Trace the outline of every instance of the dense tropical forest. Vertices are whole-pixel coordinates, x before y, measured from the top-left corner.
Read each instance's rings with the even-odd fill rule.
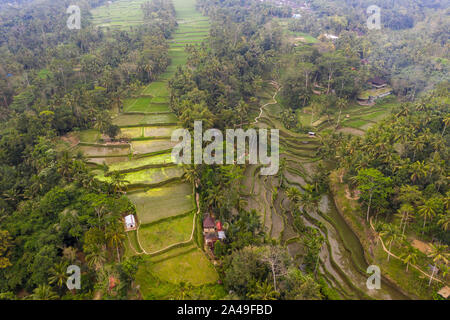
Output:
[[[449,171],[450,145],[449,12],[444,0],[399,1],[377,0],[302,1],[216,0],[80,0],[82,29],[70,30],[66,25],[70,1],[0,1],[0,299],[238,299],[267,300],[418,299],[444,299],[449,285]],[[261,165],[176,165],[171,158],[171,135],[178,127],[193,130],[195,120],[203,120],[203,129],[278,129],[280,133],[280,169],[275,176],[260,175]],[[369,290],[366,285],[368,265],[380,266],[382,277],[381,290]],[[68,265],[81,266],[81,290],[67,289]],[[368,6],[381,7],[381,30],[367,30]],[[129,226],[129,216],[138,222]]]

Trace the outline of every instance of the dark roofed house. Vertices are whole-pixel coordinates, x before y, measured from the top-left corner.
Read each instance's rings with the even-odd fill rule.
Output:
[[[221,222],[214,219],[212,215],[208,215],[204,218],[203,223],[203,230],[205,249],[209,248],[212,252],[214,248],[214,244],[218,241],[220,240],[222,241],[226,239],[225,232],[223,231],[223,227]]]
[[[369,84],[370,84],[374,87],[378,89],[381,88],[383,88],[387,86],[387,82],[379,77],[375,77],[373,78],[368,80]]]
[[[217,232],[209,232],[211,233],[206,233],[204,236],[205,242],[205,246],[210,248],[212,250],[214,249],[214,245],[219,239],[217,234],[215,233]]]
[[[203,221],[203,225],[204,233],[215,232],[215,222],[214,218],[213,218],[209,215],[205,217]]]

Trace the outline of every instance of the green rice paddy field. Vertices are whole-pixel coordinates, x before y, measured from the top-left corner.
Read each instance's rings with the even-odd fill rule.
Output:
[[[167,154],[162,154],[149,157],[137,158],[133,158],[132,160],[115,163],[110,165],[109,171],[119,171],[119,172],[128,170],[132,169],[141,168],[148,166],[157,165],[163,165],[172,163],[171,153],[165,153]]]
[[[175,217],[171,219],[167,219],[160,222],[155,223],[142,226],[139,230],[139,234],[142,247],[148,252],[153,252],[165,248],[174,243],[183,242],[189,240],[192,232],[194,213],[192,212],[183,216]]]
[[[181,178],[184,172],[182,168],[178,167],[164,167],[160,168],[152,168],[146,169],[139,171],[127,173],[123,174],[123,179],[127,181],[133,185],[139,184],[140,185],[145,185],[156,184],[175,178]],[[111,176],[106,176],[100,173],[95,177],[101,181],[113,182]]]
[[[168,82],[175,74],[178,67],[187,64],[187,54],[184,49],[187,44],[198,44],[209,36],[210,21],[195,10],[195,0],[173,0],[179,26],[168,41],[171,64],[159,79],[142,88],[140,96],[124,100],[124,112],[113,119],[113,123],[121,127],[121,136],[132,139],[129,157],[121,157],[117,150],[104,151],[95,149],[89,149],[98,156],[91,161],[101,164],[100,159],[109,162],[109,172],[118,171],[123,173],[123,178],[133,184],[151,184],[167,181],[172,178],[181,178],[184,169],[177,166],[166,167],[173,162],[170,153],[156,154],[170,149],[175,145],[170,139],[172,132],[178,128],[178,120],[169,107],[169,91]],[[193,216],[196,211],[192,185],[187,183],[175,181],[157,188],[154,187],[128,192],[127,196],[136,207],[139,224],[139,231],[130,233],[126,252],[128,256],[142,251],[138,243],[149,253],[189,239],[192,232]],[[223,288],[214,284],[218,279],[217,272],[201,250],[193,242],[186,247],[175,248],[155,256],[145,256],[145,261],[140,266],[136,279],[144,299],[173,299],[180,292],[176,289],[180,281],[187,281],[205,294],[205,298],[224,296]],[[94,23],[100,27],[125,29],[143,24],[143,16],[139,5],[149,0],[118,0],[107,6],[99,7],[92,11]],[[94,132],[84,132],[85,140],[93,141],[99,138]],[[98,169],[99,179],[109,179]],[[113,161],[109,159],[121,159],[121,161]],[[114,154],[116,158],[109,158]]]
[[[172,142],[171,140],[145,140],[141,141],[134,141],[132,142],[132,146],[133,152],[140,154],[145,154],[152,153],[164,150],[171,150],[176,144],[176,142]]]
[[[185,183],[174,183],[169,185],[158,188],[153,188],[146,191],[141,191],[128,194],[128,197],[136,207],[139,220],[141,224],[148,224],[163,219],[186,213],[194,209],[192,190],[192,185]]]

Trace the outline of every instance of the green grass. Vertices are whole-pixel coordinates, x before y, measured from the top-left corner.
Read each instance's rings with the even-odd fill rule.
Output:
[[[135,114],[137,115],[131,114],[122,114],[113,119],[113,124],[123,127],[146,125],[150,126],[155,125],[159,125],[176,124],[178,121],[177,117],[173,114],[161,114],[147,115]]]
[[[84,130],[79,132],[79,136],[80,142],[91,143],[95,143],[99,141],[101,137],[101,135],[99,131],[94,129],[87,129],[89,130]]]
[[[130,257],[136,255],[136,252],[140,252],[142,251],[139,246],[137,239],[137,236],[136,231],[131,231],[126,233],[127,238],[126,238],[124,243],[125,245],[125,251],[124,256],[126,257]]]
[[[342,122],[342,126],[347,127],[355,128],[357,129],[367,124],[368,122],[364,120],[353,120],[349,121],[344,121]]]
[[[162,274],[157,271],[161,267],[151,261],[155,259],[144,256],[136,275],[136,281],[140,286],[140,290],[145,300],[163,300],[187,298],[207,300],[206,299],[218,300],[226,297],[226,293],[223,286],[216,284],[217,279],[217,274],[211,264],[197,248],[193,246],[170,250],[169,255],[175,257],[166,261],[171,266],[170,270],[176,269],[177,278],[173,279],[175,277],[167,276],[166,272]],[[193,285],[183,298],[180,294],[181,291],[177,279],[181,279]],[[180,259],[175,258],[176,255],[182,258],[186,258],[184,262],[180,263]],[[182,268],[187,265],[188,267],[186,270]],[[164,257],[168,257],[167,253]],[[192,272],[193,268],[196,272]],[[204,269],[204,274],[201,273]],[[165,279],[170,278],[170,281]]]
[[[192,233],[194,212],[180,217],[178,217],[162,221],[157,223],[141,226],[139,230],[140,243],[147,252],[153,252],[167,247],[173,244],[189,240]]]
[[[186,183],[178,183],[158,188],[154,188],[144,192],[138,192],[129,194],[128,197],[136,207],[138,216],[141,223],[145,224],[186,213],[194,209],[193,201],[192,186]]]
[[[147,1],[145,0],[135,0],[131,1],[123,0],[118,0],[109,5],[100,6],[90,11],[93,17],[93,23],[98,26],[103,27],[122,28],[120,29],[126,28],[132,26],[137,26],[142,24],[143,20],[143,12],[140,6]]]
[[[158,97],[154,98],[150,97],[138,97],[140,98],[126,100],[124,107],[124,112],[137,112],[152,113],[165,112],[169,112],[168,99],[164,97]]]
[[[124,178],[132,184],[153,184],[158,183],[174,178],[181,178],[184,172],[182,168],[178,167],[165,167],[163,168],[153,168],[147,169],[140,171],[128,173],[124,175]]]
[[[168,180],[174,178],[181,178],[184,172],[182,168],[173,166],[175,167],[149,168],[138,171],[123,174],[123,179],[127,181],[131,184],[141,184],[139,185],[148,184],[157,184]],[[99,173],[96,177],[98,180],[103,181],[112,182],[111,176],[104,176],[103,172],[99,172]]]
[[[154,97],[169,97],[168,84],[165,82],[160,81],[156,81],[151,83],[146,87],[145,87],[141,93],[145,95],[151,95]]]
[[[218,278],[218,274],[208,259],[207,259],[202,251],[198,249],[195,249],[189,252],[153,265],[153,271],[163,280],[174,283],[185,281],[197,286],[217,282]]]

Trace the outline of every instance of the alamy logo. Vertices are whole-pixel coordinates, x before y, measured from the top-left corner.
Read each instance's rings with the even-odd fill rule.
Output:
[[[375,5],[372,5],[367,8],[367,14],[371,15],[367,18],[367,26],[369,30],[380,30],[381,28],[381,8]]]
[[[80,30],[81,28],[81,11],[79,7],[75,5],[70,5],[67,9],[66,13],[70,15],[67,21],[67,25],[68,29],[73,30]]]
[[[249,129],[245,131],[242,129],[230,129],[226,130],[225,157],[224,156],[224,138],[222,132],[217,129],[212,129],[206,130],[203,134],[203,128],[202,121],[194,121],[194,160],[192,163],[192,138],[188,129],[178,129],[173,132],[172,137],[172,142],[180,142],[172,149],[172,161],[178,164],[225,164],[245,164],[247,160],[249,164],[261,164],[266,166],[261,169],[261,175],[274,175],[278,173],[279,167],[279,130],[275,129],[270,130],[270,144],[268,142],[269,130],[260,128],[258,133],[255,129]],[[210,143],[203,149],[204,143]],[[248,149],[246,143],[248,140]],[[268,151],[270,145],[270,154]]]
[[[367,273],[372,275],[366,280],[366,285],[369,290],[377,289],[377,290],[381,289],[381,271],[379,267],[379,266],[374,265],[370,265],[367,269]]]
[[[66,283],[68,289],[71,290],[77,289],[77,290],[81,289],[81,271],[79,266],[74,265],[70,265],[67,269],[66,273],[70,275],[67,280]]]

